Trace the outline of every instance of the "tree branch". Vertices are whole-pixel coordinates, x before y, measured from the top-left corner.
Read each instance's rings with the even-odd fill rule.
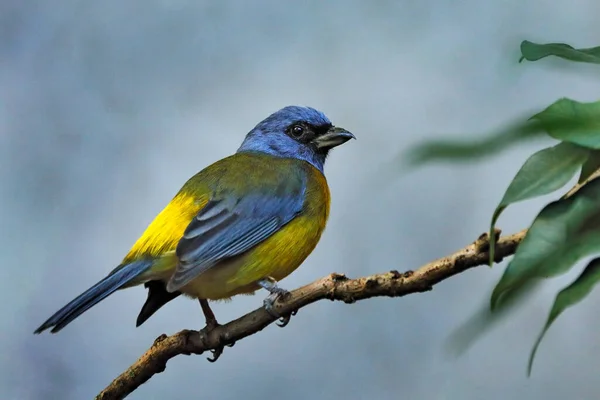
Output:
[[[489,244],[487,234],[483,234],[475,242],[451,255],[429,263],[416,270],[403,273],[395,271],[354,279],[335,273],[293,291],[287,299],[276,303],[274,309],[280,315],[288,317],[299,309],[317,301],[325,299],[342,301],[349,303],[374,297],[400,297],[408,294],[428,291],[439,282],[473,267],[487,264]],[[169,359],[181,354],[201,354],[206,351],[222,349],[223,345],[231,345],[237,341],[260,331],[277,320],[261,307],[225,325],[219,326],[207,333],[205,330],[198,331],[184,330],[171,336],[162,335],[156,339],[153,345],[136,362],[120,375],[95,398],[104,400],[124,398],[157,373],[163,372]],[[500,262],[503,258],[514,254],[518,245],[525,236],[526,229],[518,233],[498,239],[496,247],[496,262]],[[496,237],[501,236],[498,231]]]

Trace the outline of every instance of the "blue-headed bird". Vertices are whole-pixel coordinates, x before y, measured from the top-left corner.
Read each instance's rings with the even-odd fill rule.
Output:
[[[278,297],[288,293],[277,284],[300,266],[314,249],[320,239],[329,215],[330,195],[323,168],[330,150],[354,137],[352,133],[333,125],[323,113],[310,107],[288,106],[274,113],[255,126],[247,135],[235,154],[215,162],[189,179],[170,202],[149,225],[119,265],[104,278],[63,307],[36,329],[35,334],[50,328],[52,333],[58,332],[80,315],[117,290],[143,284],[148,290],[148,296],[137,319],[138,327],[161,307],[181,294],[199,300],[209,330],[219,325],[207,301],[227,299],[239,294],[250,294],[262,288],[270,293],[263,303],[269,312]]]

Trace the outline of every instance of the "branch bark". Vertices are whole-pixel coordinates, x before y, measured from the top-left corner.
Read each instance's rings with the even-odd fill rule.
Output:
[[[413,293],[429,291],[439,282],[473,267],[487,264],[489,256],[488,234],[484,234],[472,244],[450,255],[427,264],[414,271],[403,272],[393,271],[350,280],[344,275],[335,273],[293,291],[287,299],[276,303],[274,309],[280,315],[289,316],[299,309],[317,301],[327,299],[350,303],[374,297],[400,297]],[[157,373],[164,372],[168,360],[180,354],[191,355],[219,349],[260,331],[277,320],[261,307],[233,321],[217,327],[209,332],[184,330],[171,336],[163,335],[157,338],[151,348],[144,353],[138,360],[119,376],[95,398],[104,400],[124,398]],[[495,253],[495,261],[499,262],[504,258],[514,254],[517,247],[524,237],[526,230],[502,238],[499,231],[496,236],[498,240]]]

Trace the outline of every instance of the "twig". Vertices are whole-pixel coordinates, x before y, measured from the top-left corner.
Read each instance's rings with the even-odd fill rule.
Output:
[[[451,255],[427,264],[416,270],[403,273],[395,271],[349,280],[345,275],[335,273],[293,291],[285,301],[275,303],[275,312],[288,317],[283,319],[284,323],[299,309],[320,300],[327,299],[352,303],[356,301],[380,296],[399,297],[409,294],[428,291],[439,282],[473,267],[487,264],[489,244],[487,234],[483,234],[477,241]],[[235,320],[214,329],[209,332],[184,330],[171,336],[161,335],[154,343],[136,362],[120,375],[95,398],[104,400],[124,398],[155,374],[164,371],[168,360],[178,355],[201,354],[206,351],[218,349],[258,332],[277,320],[261,307]],[[494,261],[500,262],[503,258],[514,254],[518,245],[525,236],[526,230],[498,239]],[[499,231],[495,237],[501,236]]]

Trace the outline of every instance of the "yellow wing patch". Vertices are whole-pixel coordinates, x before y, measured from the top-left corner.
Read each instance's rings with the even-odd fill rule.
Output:
[[[200,210],[205,206],[209,199],[208,195],[200,196],[181,191],[172,200],[156,217],[149,225],[141,236],[135,243],[123,261],[125,263],[143,257],[147,257],[158,258],[166,253],[174,251],[187,226]]]

